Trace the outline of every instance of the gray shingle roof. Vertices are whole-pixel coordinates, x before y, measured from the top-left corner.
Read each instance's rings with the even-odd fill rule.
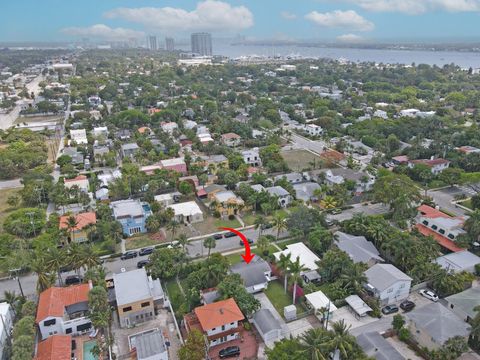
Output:
[[[250,287],[255,285],[262,284],[268,281],[264,273],[271,271],[269,264],[264,260],[258,256],[255,256],[253,260],[248,264],[243,261],[239,263],[235,264],[230,267],[230,272],[239,274],[244,282],[245,287]]]
[[[354,262],[361,262],[368,263],[372,259],[373,259],[383,263],[383,259],[379,256],[379,252],[371,242],[367,241],[365,237],[361,236],[356,236],[337,231],[334,235],[338,238],[337,245],[340,249],[347,253]]]
[[[161,354],[167,351],[164,340],[163,336],[160,330],[154,330],[156,331],[141,334],[135,337],[135,347],[137,351],[137,357],[139,360],[144,359],[148,359],[155,355]]]
[[[117,305],[118,306],[128,304],[146,299],[153,298],[155,292],[163,291],[153,284],[154,288],[150,288],[149,282],[145,268],[134,270],[113,275]]]
[[[373,357],[378,360],[405,360],[405,358],[384,338],[377,332],[367,332],[362,334],[357,337],[357,342],[364,351],[368,356]]]
[[[430,335],[437,344],[444,344],[449,339],[456,336],[464,337],[469,335],[470,326],[459,318],[451,311],[439,303],[432,303],[420,307],[406,314],[408,319],[415,323],[416,327],[422,329]]]
[[[256,325],[263,334],[265,334],[273,330],[282,330],[282,326],[279,320],[275,318],[269,309],[263,308],[255,313],[253,317],[254,321],[255,321]]]
[[[412,279],[407,275],[394,266],[390,264],[377,264],[372,267],[364,272],[368,279],[368,283],[375,287],[377,290],[382,291],[388,288],[394,284],[398,281],[411,281]]]
[[[480,287],[473,287],[460,293],[452,295],[446,298],[449,304],[453,304],[455,307],[460,308],[464,312],[471,318],[474,318],[477,312],[473,310],[476,306],[480,306]]]

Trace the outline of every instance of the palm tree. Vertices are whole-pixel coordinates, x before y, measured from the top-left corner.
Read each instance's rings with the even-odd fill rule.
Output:
[[[188,245],[190,241],[189,240],[185,234],[180,234],[177,238],[176,240],[181,247],[185,255],[189,253],[188,252],[187,245]]]
[[[361,289],[363,284],[367,282],[367,278],[365,274],[364,275],[365,267],[362,263],[354,263],[344,271],[340,277],[340,279],[344,288],[356,293]]]
[[[264,254],[267,252],[270,245],[270,240],[269,236],[261,236],[257,241],[257,245],[256,243],[257,248],[260,252],[260,254]]]
[[[327,331],[321,328],[314,328],[305,332],[300,338],[300,342],[302,347],[302,351],[305,355],[305,359],[318,360],[327,360],[329,353],[327,343],[329,340],[329,335]]]
[[[180,225],[180,223],[175,220],[172,220],[168,222],[166,227],[167,229],[167,230],[171,231],[172,235],[172,242],[175,237],[176,233],[176,232]]]
[[[46,259],[47,266],[50,271],[53,271],[57,273],[58,278],[60,286],[64,285],[62,283],[61,270],[65,263],[65,251],[56,247],[50,247],[46,253],[47,258]]]
[[[216,241],[214,238],[210,237],[209,237],[204,240],[203,245],[205,247],[208,249],[208,253],[207,257],[210,258],[211,249],[216,247]]]
[[[334,196],[328,195],[327,195],[320,201],[320,205],[325,209],[333,209],[337,207],[338,206],[338,202]]]
[[[291,253],[286,254],[285,256],[282,252],[279,259],[276,264],[279,269],[283,272],[284,280],[284,290],[286,294],[287,292],[287,284],[289,267],[291,262]]]
[[[68,216],[65,222],[66,225],[68,230],[70,231],[71,236],[70,240],[72,241],[70,242],[74,242],[74,236],[75,228],[77,227],[78,223],[78,222],[75,216],[71,215],[69,216]]]
[[[476,210],[468,215],[471,216],[465,221],[464,228],[473,240],[474,241],[478,241],[478,240],[480,236],[480,210]]]
[[[16,295],[15,291],[12,292],[8,291],[4,291],[4,298],[6,302],[10,305],[13,311],[14,315],[16,314],[16,309],[17,303],[19,300],[19,296]]]
[[[333,337],[328,343],[329,346],[336,351],[337,350],[340,352],[342,359],[348,359],[352,351],[353,347],[354,340],[353,336],[349,334],[350,326],[346,324],[343,319],[333,323],[332,326],[333,333]]]
[[[38,278],[37,283],[37,292],[40,293],[52,286],[55,282],[55,277],[56,277],[55,273],[50,273],[47,265],[45,259],[40,256],[39,254],[35,254],[32,258],[30,262],[30,267],[33,272],[37,274]]]
[[[300,259],[298,256],[294,262],[290,262],[290,264],[288,268],[294,283],[293,290],[293,300],[292,304],[295,304],[296,298],[296,296],[297,284],[300,278],[301,273],[304,271],[308,270],[304,265],[300,263]]]
[[[267,223],[267,222],[264,216],[257,216],[254,221],[255,229],[258,229],[259,231],[259,237],[261,236],[263,229],[263,228]]]
[[[67,263],[73,267],[77,273],[78,274],[79,273],[79,269],[83,266],[83,259],[82,248],[80,244],[76,243],[71,243],[67,250]]]
[[[287,229],[286,217],[283,215],[279,213],[276,213],[272,221],[273,226],[277,229],[276,237],[276,241],[278,241],[279,236],[280,232]]]
[[[100,260],[94,249],[92,245],[88,244],[90,245],[82,245],[81,258],[82,267],[85,267],[87,271],[89,269],[97,266],[100,265]]]

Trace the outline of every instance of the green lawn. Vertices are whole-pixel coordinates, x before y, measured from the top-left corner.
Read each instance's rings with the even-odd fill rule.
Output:
[[[264,292],[280,315],[283,317],[284,307],[292,304],[292,298],[289,292],[285,293],[283,285],[278,281],[272,281],[268,284],[268,288]],[[304,309],[298,304],[296,306],[297,310],[297,314],[303,313]]]
[[[141,236],[132,237],[127,239],[126,242],[126,249],[128,250],[146,247],[153,246],[160,244],[158,241],[150,238],[146,235],[139,235]]]
[[[173,279],[174,280],[169,280],[165,285],[167,289],[170,301],[175,312],[176,311],[177,311],[180,306],[183,302],[184,298],[176,281]]]
[[[322,161],[320,157],[311,153],[311,152],[305,150],[301,150],[297,149],[298,150],[294,150],[282,151],[281,155],[285,160],[288,164],[289,168],[295,171],[301,171],[306,169],[310,169],[314,167],[317,169],[321,167]]]
[[[13,195],[17,195],[21,200],[19,192],[22,190],[20,188],[16,189],[4,189],[0,190],[0,229],[5,219],[11,211],[15,210],[14,209],[10,207],[7,203],[8,198]]]
[[[217,219],[214,221],[214,225],[216,228],[221,227],[237,228],[241,227],[241,226],[240,222],[236,219],[231,220],[225,219]]]
[[[473,210],[473,208],[471,200],[466,200],[458,203],[460,204],[458,205],[461,205],[468,208]]]
[[[277,244],[282,250],[286,249],[287,245],[288,245],[299,242],[299,240],[297,239],[292,239],[285,241],[281,241],[277,242]]]

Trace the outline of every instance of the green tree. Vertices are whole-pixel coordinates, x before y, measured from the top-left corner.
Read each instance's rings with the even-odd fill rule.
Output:
[[[296,298],[297,283],[301,278],[301,276],[300,276],[302,272],[308,270],[302,263],[301,265],[300,259],[298,256],[295,261],[290,262],[288,269],[289,272],[293,281],[293,300],[292,304],[295,304]]]
[[[330,334],[325,329],[321,328],[315,328],[307,331],[300,337],[301,351],[304,357],[301,359],[324,360],[328,360],[328,356],[329,352],[328,342],[331,338]]]
[[[287,222],[286,217],[279,213],[276,213],[273,218],[272,220],[272,224],[275,229],[276,227],[276,241],[278,241],[279,237],[281,231],[283,231],[287,229]]]
[[[287,338],[276,342],[275,343],[273,348],[266,348],[265,351],[268,360],[303,360],[306,358],[302,352],[302,347],[299,340],[296,338]]]
[[[208,249],[208,253],[207,257],[210,258],[211,249],[215,248],[216,246],[216,240],[212,237],[207,237],[203,242],[203,246]]]
[[[262,255],[267,255],[270,244],[271,243],[270,236],[266,235],[268,236],[260,236],[258,239],[256,244],[257,248]]]
[[[251,294],[246,290],[242,280],[239,274],[229,274],[218,284],[217,289],[219,290],[222,299],[234,298],[235,302],[236,302],[240,309],[247,317],[250,316],[259,309],[261,305],[259,301]]]
[[[327,343],[331,348],[340,352],[341,358],[346,360],[351,358],[352,352],[354,348],[355,340],[353,336],[349,334],[350,325],[349,327],[343,319],[333,323],[332,326],[333,334],[333,338]]]
[[[180,348],[178,352],[178,356],[180,360],[203,360],[206,355],[206,347],[205,340],[202,333],[196,329],[192,329],[188,334],[184,345]]]
[[[291,252],[286,255],[282,253],[281,253],[279,259],[276,264],[278,268],[282,271],[284,279],[284,289],[285,293],[287,292],[287,288],[288,274],[291,261]]]
[[[405,320],[401,314],[398,314],[394,315],[392,322],[393,329],[398,332],[405,324]]]

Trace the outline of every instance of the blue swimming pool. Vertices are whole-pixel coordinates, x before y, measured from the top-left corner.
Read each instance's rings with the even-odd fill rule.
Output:
[[[98,360],[98,359],[91,351],[95,346],[97,344],[96,340],[91,340],[93,341],[88,341],[83,343],[83,360]]]

